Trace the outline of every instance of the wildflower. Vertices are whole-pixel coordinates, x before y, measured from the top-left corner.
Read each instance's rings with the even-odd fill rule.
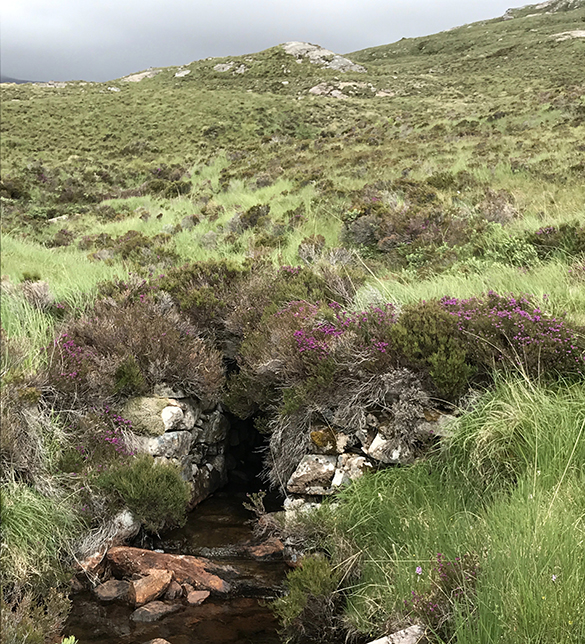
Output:
[[[417,566],[415,571],[417,575],[422,575],[422,567],[418,566]]]

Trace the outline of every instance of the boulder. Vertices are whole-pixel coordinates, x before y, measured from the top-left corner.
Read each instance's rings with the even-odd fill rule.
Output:
[[[161,413],[166,407],[170,406],[171,401],[167,398],[155,397],[138,397],[128,400],[122,411],[122,415],[127,419],[131,421],[133,430],[136,433],[152,436],[158,436],[164,434],[165,428]]]
[[[216,594],[227,594],[231,589],[231,585],[225,578],[233,578],[237,573],[232,567],[214,564],[207,559],[186,555],[176,555],[165,553],[157,553],[152,551],[123,546],[110,548],[107,555],[107,559],[115,576],[122,577],[151,574],[153,570],[171,571],[179,584],[190,584],[196,589],[209,591]]]
[[[135,606],[141,606],[159,598],[165,592],[172,581],[173,573],[167,570],[155,570],[149,574],[131,583],[128,595],[131,603]]]
[[[190,605],[197,606],[203,603],[210,595],[210,591],[200,591],[194,590],[189,592],[187,596],[187,603]]]
[[[162,638],[154,638],[156,639],[152,639],[147,642],[143,643],[146,644],[169,644],[171,643]]]
[[[169,614],[176,612],[183,607],[179,604],[167,604],[160,601],[152,601],[133,612],[130,617],[132,621],[145,623],[146,622],[154,622]]]
[[[332,455],[309,454],[305,455],[291,476],[287,484],[287,489],[290,493],[316,495],[329,494],[331,493],[330,485],[336,469],[337,457]]]
[[[106,603],[118,600],[119,601],[127,601],[130,588],[131,582],[120,580],[111,579],[99,585],[94,589],[94,593],[99,600]]]

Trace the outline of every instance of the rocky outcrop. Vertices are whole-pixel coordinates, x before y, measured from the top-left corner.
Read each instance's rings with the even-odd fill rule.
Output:
[[[301,63],[305,60],[320,67],[330,69],[344,73],[349,72],[365,73],[367,71],[363,66],[355,64],[350,60],[340,55],[316,45],[304,42],[292,41],[281,45],[285,52],[295,57],[296,61]]]
[[[224,595],[230,592],[232,587],[228,579],[234,578],[237,574],[233,568],[214,564],[207,559],[186,555],[174,555],[124,546],[112,548],[108,551],[107,558],[113,573],[117,577],[131,577],[135,575],[145,576],[153,573],[154,570],[171,572],[174,579],[180,584],[189,584],[198,590],[207,590],[214,594]]]

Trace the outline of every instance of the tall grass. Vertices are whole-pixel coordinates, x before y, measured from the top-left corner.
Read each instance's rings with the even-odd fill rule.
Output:
[[[517,295],[529,294],[533,296],[547,313],[557,316],[567,313],[572,320],[578,324],[585,324],[585,284],[571,279],[568,265],[562,262],[554,261],[544,264],[539,264],[529,269],[520,268],[501,264],[479,264],[473,268],[464,265],[456,267],[453,271],[434,276],[427,279],[419,279],[413,274],[406,271],[384,277],[373,277],[358,295],[358,300],[379,299],[393,302],[398,304],[447,296],[465,298],[492,290],[502,294],[513,293]]]
[[[60,578],[63,553],[69,551],[73,542],[79,535],[80,523],[73,509],[70,499],[61,500],[47,497],[23,483],[10,481],[3,486],[1,493],[2,550],[1,551],[2,585],[16,590],[25,585],[33,584],[47,588],[56,583]]]
[[[412,596],[431,597],[448,616],[447,627],[437,625],[427,613],[429,629],[435,632],[436,641],[463,644],[527,643],[575,643],[585,641],[585,502],[582,492],[585,481],[585,388],[583,384],[548,389],[523,381],[501,381],[493,392],[487,394],[475,410],[461,417],[446,448],[413,466],[382,471],[362,478],[343,495],[340,507],[330,517],[331,551],[359,557],[359,578],[347,588],[349,619],[359,630],[378,634],[386,623],[395,627],[421,619]],[[452,564],[467,557],[479,565],[476,582],[463,587],[462,596],[444,595],[435,572],[438,552]],[[348,540],[353,545],[348,554]]]

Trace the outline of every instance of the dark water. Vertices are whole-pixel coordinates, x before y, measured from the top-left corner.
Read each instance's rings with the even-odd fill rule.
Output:
[[[190,514],[185,527],[165,534],[162,541],[150,544],[167,552],[205,556],[218,563],[232,565],[239,571],[238,584],[241,596],[228,598],[210,598],[200,606],[183,606],[180,611],[151,624],[136,624],[128,619],[134,610],[126,604],[102,604],[94,600],[90,592],[73,596],[73,607],[64,632],[77,638],[81,644],[142,644],[154,638],[163,638],[174,644],[280,644],[278,625],[267,605],[267,599],[277,596],[281,590],[286,566],[281,562],[256,562],[243,555],[240,546],[252,538],[252,526],[247,523],[253,515],[241,505],[247,496],[240,491],[225,489],[203,502]]]

